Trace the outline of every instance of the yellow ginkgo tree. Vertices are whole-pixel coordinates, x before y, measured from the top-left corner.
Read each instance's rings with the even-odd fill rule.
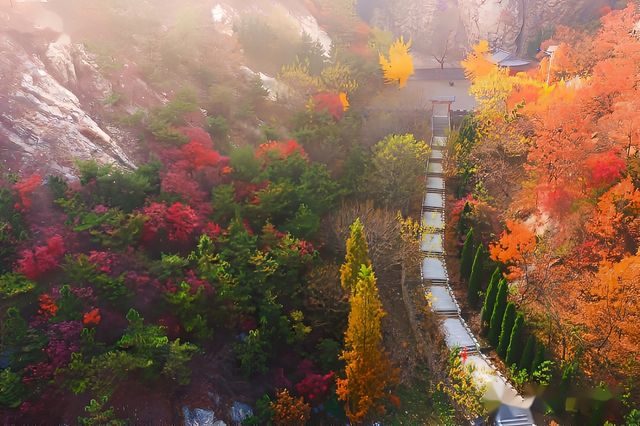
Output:
[[[380,57],[380,64],[384,74],[385,82],[388,84],[398,84],[400,88],[405,87],[410,76],[414,74],[413,58],[409,52],[411,45],[411,41],[405,43],[402,36],[390,46],[388,60],[381,52]]]

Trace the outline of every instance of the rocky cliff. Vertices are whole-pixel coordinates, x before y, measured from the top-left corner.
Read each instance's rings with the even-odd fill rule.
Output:
[[[487,39],[495,45],[524,55],[529,43],[540,38],[543,31],[552,29],[559,24],[591,20],[597,16],[599,10],[609,2],[605,0],[378,0],[373,8],[369,13],[373,24],[413,39],[415,49],[426,57],[440,54],[447,43],[455,54],[449,59],[455,62],[468,46],[482,39]]]
[[[124,167],[135,167],[134,162],[124,148],[129,140],[115,129],[99,125],[90,114],[112,91],[111,84],[100,74],[92,60],[81,45],[72,43],[68,36],[61,35],[49,28],[41,28],[20,16],[8,13],[1,16],[7,24],[7,31],[0,31],[0,154],[3,170],[14,172],[34,171],[72,175],[73,164],[76,159],[95,159],[101,162],[117,164]]]

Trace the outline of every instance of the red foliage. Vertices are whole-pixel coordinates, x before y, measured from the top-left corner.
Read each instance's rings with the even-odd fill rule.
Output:
[[[207,222],[204,228],[203,232],[210,238],[215,241],[222,233],[222,229],[220,225],[216,223],[212,222]]]
[[[105,273],[111,273],[114,261],[114,257],[112,253],[101,251],[91,251],[88,258],[89,262],[95,265],[98,271]]]
[[[168,207],[164,204],[154,202],[144,208],[143,212],[148,218],[143,228],[143,240],[148,242],[156,239],[160,231],[164,231],[169,240],[175,242],[186,242],[193,236],[195,232],[200,226],[200,220],[199,216],[195,210],[187,205],[177,202]]]
[[[42,181],[41,175],[34,174],[29,177],[22,180],[16,183],[13,187],[17,192],[20,199],[19,203],[14,206],[17,210],[25,211],[29,209],[31,205],[31,200],[29,196],[35,189],[41,185]]]
[[[325,92],[321,92],[313,96],[314,105],[317,111],[322,111],[326,112],[331,115],[334,119],[339,120],[344,116],[345,108],[339,94],[335,93]]]
[[[326,397],[330,390],[333,383],[334,371],[324,375],[308,372],[305,378],[295,386],[296,391],[308,401],[314,405],[321,403]]]
[[[604,153],[594,155],[586,161],[586,165],[590,173],[590,182],[594,187],[598,187],[611,184],[619,179],[626,167],[626,162],[613,152],[609,151]]]
[[[192,203],[202,203],[206,201],[208,197],[207,192],[203,190],[198,182],[192,177],[190,172],[186,169],[189,167],[184,167],[185,162],[175,162],[163,177],[161,183],[161,188],[162,192],[172,193],[180,195],[184,199]]]
[[[94,308],[94,309],[84,314],[83,319],[83,324],[86,326],[98,325],[100,323],[101,319],[100,311],[98,308]]]
[[[49,238],[44,246],[38,246],[32,249],[22,250],[21,257],[17,262],[17,267],[18,271],[30,279],[37,279],[44,273],[50,271],[58,266],[60,257],[65,253],[64,239],[59,235],[55,235]]]
[[[188,143],[178,148],[164,150],[160,153],[167,167],[167,171],[162,178],[161,187],[162,191],[177,194],[204,213],[208,213],[209,206],[208,197],[212,186],[219,183],[229,172],[228,168],[229,158],[221,155],[215,150],[210,135],[200,128],[180,128],[179,130],[190,139]]]
[[[58,308],[54,300],[51,295],[47,294],[42,294],[39,298],[39,309],[38,314],[43,316],[48,319],[56,315]]]
[[[285,159],[296,153],[300,154],[303,158],[307,158],[307,155],[303,148],[294,140],[287,141],[271,141],[260,145],[256,151],[256,158],[267,159],[273,158],[280,159]]]

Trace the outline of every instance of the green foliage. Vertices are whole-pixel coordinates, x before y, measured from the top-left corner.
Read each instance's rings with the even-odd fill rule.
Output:
[[[531,364],[530,370],[528,371],[535,372],[536,372],[544,361],[545,361],[545,348],[542,342],[537,341],[535,355]]]
[[[9,299],[19,295],[28,293],[32,291],[36,288],[36,283],[26,278],[24,275],[16,273],[7,273],[0,276],[0,299]]]
[[[134,171],[124,171],[109,164],[105,165],[100,165],[93,160],[77,162],[82,185],[92,184],[90,193],[92,205],[102,204],[128,212],[143,206],[146,198],[151,195],[159,194],[160,184],[159,172],[160,163],[148,163],[141,166]]]
[[[533,362],[536,352],[536,348],[537,344],[536,339],[534,335],[529,335],[524,349],[518,365],[520,369],[526,369],[527,371],[531,371],[531,366]]]
[[[465,239],[462,251],[461,258],[460,269],[461,267],[460,274],[461,280],[468,280],[471,274],[472,269],[474,260],[474,254],[475,250],[474,245],[474,232],[472,227],[467,233]]]
[[[191,375],[191,370],[188,365],[197,350],[196,346],[190,343],[180,343],[180,339],[175,339],[168,344],[166,358],[162,370],[162,375],[180,385],[185,385],[189,384]]]
[[[348,152],[345,161],[340,179],[340,184],[345,192],[345,196],[349,198],[356,197],[363,197],[366,192],[366,182],[367,168],[370,161],[370,154],[359,145],[354,145]]]
[[[122,303],[127,301],[132,295],[131,291],[125,286],[125,273],[117,277],[112,277],[105,274],[100,274],[94,277],[93,284],[94,288],[96,289],[101,298],[116,306],[122,307]]]
[[[162,280],[165,280],[171,277],[178,277],[183,274],[183,270],[190,264],[189,260],[176,254],[168,254],[162,253],[160,261],[155,264],[152,268],[152,270],[157,277]]]
[[[461,177],[461,181],[456,191],[457,198],[462,198],[469,190],[468,186],[476,172],[476,167],[471,157],[471,153],[476,143],[477,135],[477,127],[473,115],[467,115],[463,120],[458,131],[454,135],[451,139],[452,143],[449,154],[450,158],[454,161],[458,169],[456,174]]]
[[[103,103],[107,106],[111,106],[111,107],[115,106],[121,102],[122,98],[122,94],[118,92],[114,91],[113,91],[104,99]]]
[[[248,147],[242,147],[232,150],[230,154],[230,165],[233,170],[233,178],[243,181],[252,182],[258,178],[261,170],[261,166],[260,161],[255,157],[253,148],[246,146]]]
[[[177,130],[177,127],[186,125],[186,116],[191,113],[197,112],[199,108],[195,92],[188,90],[182,90],[176,94],[175,98],[163,106],[152,110],[148,121],[148,127],[158,141],[171,144],[181,144],[187,142],[187,138]]]
[[[535,370],[533,370],[532,377],[535,382],[542,386],[548,386],[551,382],[553,374],[553,367],[554,363],[546,359],[536,366]]]
[[[514,364],[517,364],[521,356],[522,340],[522,332],[524,325],[524,316],[522,312],[518,312],[516,316],[509,340],[509,347],[508,345],[505,361],[506,365],[510,366]]]
[[[326,164],[334,164],[343,160],[343,153],[351,150],[354,146],[353,141],[361,139],[362,118],[354,114],[347,112],[341,120],[337,121],[328,113],[315,111],[315,109],[306,109],[294,115],[292,122],[293,132],[293,137],[310,153],[310,157]]]
[[[499,283],[501,275],[499,268],[496,268],[491,278],[488,286],[486,291],[483,305],[481,313],[481,321],[483,329],[485,330],[489,327],[494,306],[497,295]]]
[[[343,289],[353,295],[356,290],[356,285],[359,279],[359,274],[362,266],[371,266],[371,261],[369,257],[365,229],[359,217],[354,222],[350,227],[350,235],[346,243],[346,250],[345,261],[340,269],[341,284]]]
[[[242,423],[243,425],[258,426],[266,425],[269,426],[272,424],[271,421],[274,412],[272,408],[272,401],[268,394],[264,394],[261,398],[256,401],[252,416],[246,419]]]
[[[196,350],[196,346],[189,343],[182,344],[177,340],[170,342],[161,326],[149,325],[144,325],[143,319],[136,310],[130,309],[126,316],[129,323],[128,327],[117,343],[117,347],[123,350],[140,361],[140,365],[144,365],[147,376],[153,378],[161,372],[168,378],[182,385],[189,382],[189,371],[186,365]]]
[[[256,373],[266,373],[268,369],[267,367],[268,355],[267,355],[270,350],[270,343],[264,336],[260,329],[249,330],[248,335],[240,342],[235,345],[234,348],[239,361],[241,370],[244,375],[248,377]]]
[[[82,302],[72,291],[70,285],[63,285],[60,290],[60,297],[57,302],[58,309],[52,321],[56,322],[69,321],[77,321],[82,319]]]
[[[22,382],[20,375],[11,371],[9,368],[0,371],[0,407],[9,408],[17,408],[22,403],[26,390]]]
[[[10,355],[10,364],[16,371],[24,367],[29,364],[34,364],[47,359],[43,349],[48,340],[46,336],[38,330],[31,328],[21,315],[17,308],[9,307],[6,312],[0,323],[0,352],[8,351]]]
[[[418,183],[420,179],[424,177],[424,171],[425,163],[429,153],[429,146],[423,141],[419,141],[411,134],[403,135],[390,135],[374,146],[369,181],[370,195],[383,205],[388,207],[399,208],[403,211],[407,211],[412,202],[423,196],[421,187]]]
[[[516,365],[511,365],[509,368],[509,376],[513,382],[517,387],[521,387],[528,382],[529,374],[526,369],[518,369]]]
[[[216,222],[224,225],[229,224],[232,219],[236,216],[236,213],[240,213],[240,206],[235,199],[235,189],[233,184],[225,184],[223,185],[219,185],[213,188],[212,193],[212,197],[213,217]]]
[[[481,290],[483,271],[485,262],[483,248],[481,244],[476,251],[469,279],[468,294],[468,301],[470,306],[476,306],[479,300],[479,294]]]
[[[311,211],[305,204],[301,204],[298,209],[294,217],[284,225],[283,230],[303,239],[310,239],[314,237],[320,226],[320,216]]]
[[[501,280],[499,284],[493,311],[490,322],[489,335],[489,340],[494,347],[498,346],[501,331],[502,321],[507,304],[508,288],[506,280]]]
[[[224,141],[227,137],[229,129],[229,125],[225,117],[220,115],[216,116],[211,116],[206,118],[207,124],[207,130],[211,136],[214,142]]]
[[[516,308],[514,303],[509,302],[506,307],[502,321],[501,325],[501,329],[499,337],[499,342],[498,346],[496,350],[499,356],[504,359],[506,357],[508,346],[509,348],[510,339],[515,320],[516,314]]]
[[[109,398],[110,397],[104,395],[97,400],[92,398],[87,406],[84,407],[84,410],[87,414],[87,416],[81,416],[77,418],[78,424],[85,426],[126,426],[127,421],[117,418],[113,407],[106,408]]]
[[[339,357],[342,347],[338,341],[331,339],[323,339],[317,344],[316,348],[315,357],[323,371],[339,371],[342,367]]]
[[[194,292],[188,283],[182,282],[179,287],[175,292],[169,292],[165,293],[165,298],[171,309],[178,317],[182,326],[186,332],[193,334],[197,339],[207,339],[211,337],[213,332],[208,325],[207,317],[207,313],[211,308],[205,295],[202,287],[200,287]]]
[[[13,263],[15,259],[16,247],[19,242],[27,238],[28,234],[28,230],[21,213],[14,207],[17,201],[12,192],[6,188],[0,188],[0,273],[9,272],[12,270]]]

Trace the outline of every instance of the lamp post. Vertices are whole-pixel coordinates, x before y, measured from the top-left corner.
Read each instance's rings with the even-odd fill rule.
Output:
[[[546,82],[548,87],[550,80],[550,76],[553,58],[554,54],[558,48],[558,46],[556,45],[552,45],[547,48],[547,50],[543,51],[549,58],[549,63],[548,67],[547,80]]]

